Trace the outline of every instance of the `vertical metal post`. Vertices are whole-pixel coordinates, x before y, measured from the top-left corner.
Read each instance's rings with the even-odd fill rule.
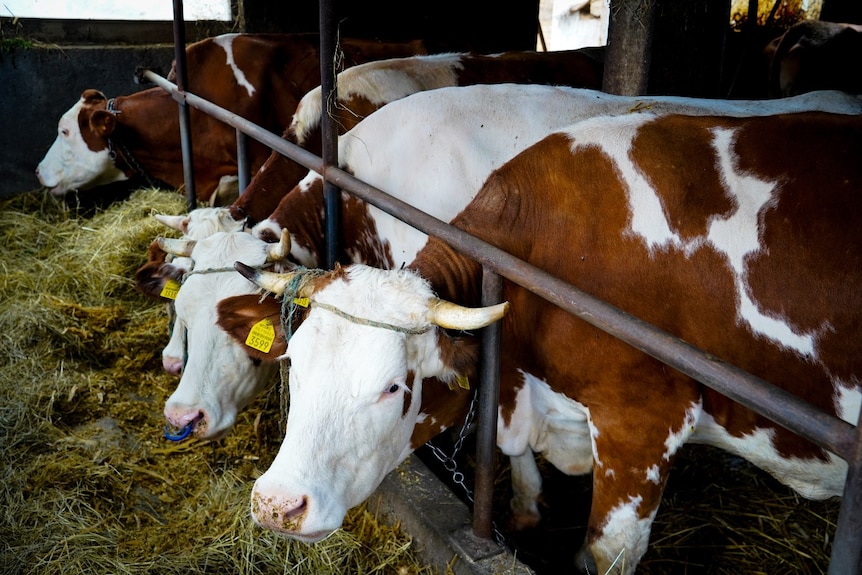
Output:
[[[248,138],[245,133],[238,129],[236,130],[237,140],[237,156],[238,178],[239,193],[242,194],[249,184],[250,180],[250,173],[248,154]]]
[[[833,542],[833,547],[828,571],[828,575],[855,574],[862,573],[862,515],[858,510],[862,509],[862,408],[857,419],[855,451],[853,458],[848,463],[848,472]]]
[[[603,91],[619,95],[639,95],[647,92],[651,59],[651,48],[653,33],[653,22],[659,0],[616,0],[611,7],[607,49],[603,79]]]
[[[188,210],[190,211],[196,208],[196,194],[194,177],[189,108],[184,100],[179,100],[178,104],[179,110],[179,123],[186,192]],[[174,13],[173,28],[175,48],[176,83],[178,90],[182,93],[186,92],[187,81],[184,20],[182,0],[173,0]]]
[[[336,125],[329,117],[328,111],[333,108],[327,104],[335,101],[337,97],[335,70],[336,34],[334,0],[320,0],[320,61],[322,104],[323,113],[322,118],[322,158],[324,162],[324,179],[326,175],[326,166],[338,166],[337,129]],[[341,249],[341,190],[326,180],[324,187],[326,250],[325,266],[333,269]]]
[[[489,539],[492,534],[492,521],[494,476],[499,390],[500,356],[500,341],[501,325],[499,321],[482,329],[482,348],[480,381],[477,389],[478,399],[478,418],[473,519],[473,533],[478,537]],[[503,285],[502,277],[485,267],[483,273],[482,305],[493,305],[502,301]]]

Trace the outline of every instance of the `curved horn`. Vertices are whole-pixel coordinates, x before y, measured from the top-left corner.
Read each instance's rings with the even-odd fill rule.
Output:
[[[270,244],[267,249],[267,262],[277,261],[285,258],[290,253],[291,247],[291,242],[290,235],[287,229],[282,229],[280,241],[276,244]]]
[[[283,293],[288,284],[293,281],[297,274],[301,274],[303,271],[297,271],[286,273],[276,273],[263,270],[249,266],[241,262],[235,262],[234,268],[247,279],[267,291],[279,297]]]
[[[470,330],[484,327],[500,319],[508,311],[509,303],[505,302],[491,306],[478,308],[472,308],[461,306],[445,300],[433,298],[429,303],[427,318],[431,323],[447,329]]]
[[[164,251],[175,256],[190,257],[193,250],[196,244],[195,240],[158,237],[157,240],[158,246]]]
[[[185,232],[188,224],[188,216],[179,215],[171,216],[172,215],[155,214],[154,217],[157,221],[170,228],[181,232]]]

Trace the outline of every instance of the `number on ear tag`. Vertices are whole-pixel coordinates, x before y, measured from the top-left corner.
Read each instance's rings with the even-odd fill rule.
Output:
[[[245,341],[246,345],[267,354],[270,350],[275,338],[275,331],[271,321],[267,317],[257,323],[252,327],[248,336]]]
[[[177,296],[180,286],[179,282],[173,279],[168,279],[162,289],[160,293],[160,297],[168,299],[175,300]]]
[[[306,308],[309,306],[309,298],[307,297],[298,297],[293,299],[293,303],[301,307]]]

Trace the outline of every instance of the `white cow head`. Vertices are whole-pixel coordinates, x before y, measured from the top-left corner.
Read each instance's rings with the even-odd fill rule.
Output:
[[[108,138],[116,126],[116,115],[106,110],[107,100],[103,94],[95,90],[86,90],[79,101],[61,117],[58,126],[58,136],[35,171],[41,185],[48,188],[53,195],[62,196],[71,190],[84,189],[128,179],[125,173],[116,167]]]
[[[179,363],[183,365],[181,378],[177,388],[165,405],[165,415],[168,425],[203,438],[221,437],[234,424],[237,413],[246,406],[274,375],[277,364],[250,358],[242,345],[236,342],[216,324],[218,302],[227,297],[256,292],[257,287],[234,270],[233,263],[238,259],[246,260],[253,266],[279,265],[289,250],[289,236],[285,233],[280,243],[268,244],[244,232],[218,232],[201,240],[176,240],[160,238],[159,243],[166,252],[191,260],[191,268],[175,298],[176,318],[169,343],[163,350],[164,366]]]
[[[318,541],[340,526],[347,510],[366,499],[390,471],[412,451],[411,438],[420,416],[423,378],[451,381],[458,375],[441,347],[452,342],[436,326],[455,329],[477,329],[501,318],[508,305],[469,309],[436,298],[425,280],[408,270],[384,270],[355,264],[306,283],[296,295],[309,298],[308,312],[288,343],[286,356],[290,361],[290,408],[283,443],[269,470],[256,480],[251,497],[252,514],[259,525],[299,540]],[[248,271],[266,290],[279,293],[295,277]]]

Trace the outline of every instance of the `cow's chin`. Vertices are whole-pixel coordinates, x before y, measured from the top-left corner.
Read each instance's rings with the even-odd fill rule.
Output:
[[[234,421],[233,417],[229,422],[223,423],[218,427],[212,427],[207,420],[204,418],[197,422],[194,430],[194,434],[198,439],[216,441],[222,439],[227,436],[233,426]]]
[[[310,544],[316,543],[325,539],[334,533],[337,530],[324,530],[308,533],[284,532],[275,532],[284,537],[305,543]]]

